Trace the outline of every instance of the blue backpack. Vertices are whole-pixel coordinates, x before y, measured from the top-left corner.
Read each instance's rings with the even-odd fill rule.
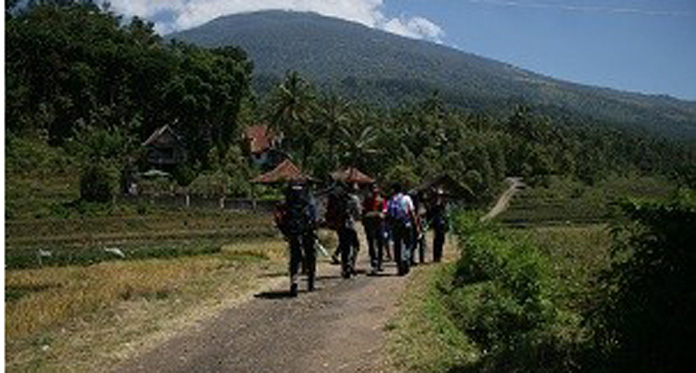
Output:
[[[387,210],[387,215],[389,219],[393,221],[397,221],[405,224],[409,223],[410,219],[405,203],[403,194],[398,194],[393,197],[388,201]]]

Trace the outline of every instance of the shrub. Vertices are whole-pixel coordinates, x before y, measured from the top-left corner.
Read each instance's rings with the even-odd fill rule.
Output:
[[[594,332],[595,349],[601,359],[602,368],[620,371],[680,371],[681,367],[695,366],[696,358],[690,345],[696,337],[696,256],[693,246],[696,241],[696,207],[692,195],[687,194],[670,203],[647,203],[625,202],[620,206],[627,219],[615,228],[616,243],[613,251],[611,268],[601,276],[602,286],[599,305],[588,314],[588,321]]]
[[[116,178],[113,172],[103,165],[97,164],[92,164],[85,167],[80,177],[80,199],[89,202],[97,202],[102,203],[111,202],[113,198],[116,182]]]
[[[455,217],[455,231],[459,235],[462,251],[451,286],[441,288],[445,294],[443,298],[457,326],[476,342],[481,348],[483,357],[475,367],[461,367],[485,371],[569,371],[575,368],[581,334],[576,332],[579,327],[579,317],[572,311],[560,309],[556,289],[558,288],[548,258],[534,246],[524,240],[516,239],[493,226],[479,222],[478,216],[466,214]]]

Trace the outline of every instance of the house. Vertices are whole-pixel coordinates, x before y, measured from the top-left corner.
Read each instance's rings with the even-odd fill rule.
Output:
[[[347,168],[338,170],[330,174],[333,180],[349,183],[353,183],[367,185],[374,183],[375,179],[365,174],[356,168],[352,167]]]
[[[248,148],[253,164],[262,167],[267,167],[275,165],[285,158],[283,154],[279,149],[282,141],[282,136],[276,135],[274,131],[265,125],[255,125],[246,128],[244,132],[244,138],[248,145]]]
[[[267,184],[281,184],[289,182],[312,182],[317,180],[302,172],[298,166],[288,159],[286,159],[278,165],[272,170],[251,180],[252,183]]]
[[[185,146],[180,138],[168,124],[155,130],[145,142],[141,145],[146,148],[146,159],[150,168],[165,171],[172,171],[178,165],[185,162],[187,157]]]
[[[442,190],[448,199],[462,203],[470,202],[474,200],[474,195],[472,191],[468,186],[457,181],[448,174],[445,173],[409,191],[413,194],[419,194],[427,199],[431,198],[436,190]]]

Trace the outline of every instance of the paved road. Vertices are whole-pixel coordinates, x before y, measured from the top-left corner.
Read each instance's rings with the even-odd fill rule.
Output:
[[[350,280],[341,279],[339,267],[324,264],[319,267],[318,290],[312,293],[303,292],[302,282],[298,298],[287,297],[287,281],[273,281],[275,287],[257,294],[251,301],[226,311],[212,320],[170,340],[156,349],[117,367],[117,372],[362,372],[387,371],[383,348],[384,337],[383,327],[396,310],[397,298],[404,288],[407,277],[395,277],[396,268],[390,263],[381,276],[369,276],[363,273]],[[365,270],[368,266],[364,245],[358,267]]]

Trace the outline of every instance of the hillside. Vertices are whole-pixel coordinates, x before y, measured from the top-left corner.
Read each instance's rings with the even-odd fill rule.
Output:
[[[503,63],[433,43],[401,37],[354,23],[310,13],[275,11],[265,11],[221,17],[199,27],[169,35],[168,38],[210,47],[228,45],[240,46],[248,52],[255,65],[255,86],[260,93],[266,92],[289,70],[296,70],[317,84],[351,98],[367,98],[371,101],[391,105],[424,98],[437,89],[446,103],[463,109],[484,110],[495,115],[520,102],[534,106],[557,118],[573,118],[577,121],[603,122],[657,133],[674,138],[696,139],[696,102],[681,101],[667,96],[645,95],[583,85],[557,80]]]

